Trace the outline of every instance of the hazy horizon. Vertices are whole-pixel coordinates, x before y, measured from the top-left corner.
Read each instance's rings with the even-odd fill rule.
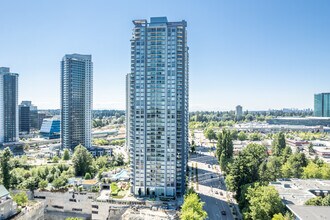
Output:
[[[94,109],[125,109],[125,75],[130,69],[130,45],[131,31],[133,27],[132,20],[161,16],[167,16],[169,21],[177,21],[186,20],[188,24],[188,45],[190,49],[190,111],[202,110],[221,111],[234,110],[236,105],[242,105],[243,109],[260,110],[289,108],[312,109],[314,93],[326,92],[330,91],[329,83],[330,79],[330,29],[330,2],[324,0],[316,1],[268,1],[254,0],[246,2],[238,1],[220,1],[216,0],[204,1],[157,1],[145,0],[137,2],[128,0],[118,1],[48,1],[34,0],[30,1],[10,0],[1,2],[0,25],[0,66],[10,67],[11,71],[19,73],[19,101],[30,100],[41,109],[60,109],[60,61],[64,55],[74,53],[91,54],[94,65]]]

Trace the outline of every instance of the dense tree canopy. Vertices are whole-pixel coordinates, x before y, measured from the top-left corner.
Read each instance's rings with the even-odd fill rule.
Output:
[[[204,135],[207,139],[211,140],[215,140],[217,138],[216,134],[212,128],[207,128],[209,129],[204,130]]]
[[[283,166],[282,165],[281,171],[283,175],[283,177],[289,178],[293,177],[294,178],[301,178],[303,172],[303,168],[307,166],[307,159],[304,153],[296,153],[291,155]]]
[[[278,157],[269,157],[267,161],[263,161],[259,168],[259,171],[260,181],[267,183],[267,182],[274,181],[282,176],[281,172],[281,168],[282,164],[281,159]]]
[[[326,163],[319,163],[319,164],[313,161],[309,161],[307,166],[303,168],[303,172],[302,177],[305,178],[313,178],[326,179],[330,179],[330,165]]]
[[[236,192],[236,198],[239,198],[241,194],[241,187],[246,184],[253,183],[259,180],[259,166],[263,163],[267,156],[266,147],[256,144],[250,144],[239,153],[238,157],[235,158],[229,168],[229,171],[226,180],[227,186],[229,190]]]
[[[244,219],[249,219],[256,220],[260,219],[265,220],[271,220],[275,214],[284,212],[284,206],[278,193],[276,189],[272,186],[261,186],[257,184],[255,187],[249,187],[246,194],[246,199],[248,204],[247,209],[244,213]]]

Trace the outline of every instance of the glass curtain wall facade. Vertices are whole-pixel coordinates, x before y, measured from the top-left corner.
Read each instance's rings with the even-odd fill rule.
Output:
[[[19,119],[18,104],[18,73],[10,73],[10,69],[6,67],[1,67],[0,70],[0,143],[4,143],[17,142],[19,139],[19,122],[18,117]]]
[[[314,116],[319,117],[330,117],[330,93],[321,93],[319,94],[315,94],[314,97]]]
[[[30,133],[30,108],[31,107],[27,106],[20,105],[19,108],[19,131],[23,133]]]
[[[32,105],[32,102],[30,101],[22,101],[20,105],[19,106],[19,132],[26,134],[30,133],[31,130],[39,130],[38,127],[38,113],[37,106]]]
[[[145,20],[133,20],[134,27],[131,42],[131,72],[129,76],[129,100],[128,104],[129,122],[128,138],[129,143],[131,167],[131,189],[133,194],[140,196],[175,197],[184,195],[185,189],[185,181],[188,152],[188,52],[186,26],[186,21],[174,22],[168,22],[166,17],[156,17],[150,19],[150,23]]]
[[[60,138],[60,120],[52,119],[44,119],[41,127],[40,132],[41,136],[48,139],[53,139]]]
[[[87,148],[91,148],[92,109],[92,86],[93,64],[91,60],[91,55],[70,54],[72,55],[65,55],[61,63],[61,126],[62,147],[74,149],[77,145],[81,144]]]

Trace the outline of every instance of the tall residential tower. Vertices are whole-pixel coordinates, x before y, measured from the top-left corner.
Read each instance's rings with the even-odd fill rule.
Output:
[[[92,116],[92,97],[93,75],[93,64],[91,59],[91,55],[70,54],[63,57],[61,64],[61,127],[62,147],[74,149],[77,145],[81,144],[87,148],[91,148],[91,138]]]
[[[187,41],[186,21],[174,22],[168,22],[166,17],[155,17],[150,19],[149,23],[145,20],[135,20],[131,42],[131,72],[129,76],[129,98],[128,102],[129,124],[128,137],[130,151],[131,173],[131,190],[135,195],[144,196],[153,195],[157,196],[172,197],[182,196],[185,191],[185,183],[188,154],[188,51]]]
[[[18,112],[18,73],[11,73],[9,68],[5,67],[0,67],[0,144],[4,143],[17,142],[19,139],[19,122],[18,117],[19,119]]]

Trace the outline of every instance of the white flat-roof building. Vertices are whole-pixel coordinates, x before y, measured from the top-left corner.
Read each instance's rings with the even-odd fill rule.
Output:
[[[298,179],[293,178],[289,179],[280,179],[274,182],[271,182],[270,185],[275,187],[279,194],[283,202],[287,207],[294,215],[296,220],[311,220],[309,219],[318,220],[322,220],[327,219],[330,215],[330,207],[308,206],[304,205],[306,201],[312,198],[319,196],[325,196],[330,194],[330,180],[312,179]]]

